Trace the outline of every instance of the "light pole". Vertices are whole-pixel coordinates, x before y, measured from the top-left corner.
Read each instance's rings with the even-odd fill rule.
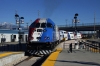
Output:
[[[15,14],[16,24],[18,24],[18,28],[19,32],[18,31],[19,37],[18,36],[19,40],[20,51],[22,47],[21,44],[21,37],[22,39],[21,32],[21,25],[19,25],[24,23],[24,17],[19,17],[19,15],[17,14]]]
[[[78,18],[77,20],[78,13],[76,13],[74,17],[73,23],[74,21],[75,25],[75,48],[78,49],[79,47],[77,37],[77,22],[79,22]]]
[[[77,23],[80,21],[77,19],[78,13],[76,13],[74,17],[73,23],[74,21],[75,25],[75,35],[77,39]]]
[[[67,26],[67,18],[66,20],[66,28]]]
[[[77,18],[78,14],[76,13],[74,17],[75,21],[75,34],[77,34]]]

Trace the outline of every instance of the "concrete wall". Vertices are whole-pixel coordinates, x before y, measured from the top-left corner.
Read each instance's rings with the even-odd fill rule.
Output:
[[[22,61],[28,57],[23,55],[25,54],[23,53],[19,53],[17,54],[13,54],[6,57],[0,58],[0,66],[13,66],[18,63]]]

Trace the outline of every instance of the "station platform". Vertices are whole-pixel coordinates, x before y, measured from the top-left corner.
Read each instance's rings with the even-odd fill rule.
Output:
[[[16,64],[25,59],[26,58],[28,57],[24,57],[24,52],[2,52],[4,53],[0,53],[0,66],[13,66],[11,65],[15,66],[13,65]]]
[[[59,50],[50,55],[50,57],[48,57],[48,59],[41,65],[44,66],[100,66],[100,53],[94,53],[86,51],[83,49],[78,49],[80,50],[73,49],[73,52],[71,53],[67,50],[69,49],[62,49],[64,50]]]
[[[72,53],[68,51],[70,50],[69,49],[67,46],[67,48],[64,46],[63,45],[64,43],[60,44],[60,47],[63,46],[61,47],[63,48],[59,48],[49,56],[42,65],[43,66],[100,66],[100,53],[96,53],[88,51],[87,51],[84,49],[73,49]],[[66,41],[65,43],[67,43],[67,44],[74,43],[73,41],[75,40],[72,41]]]
[[[23,53],[21,52],[4,52],[0,53],[0,58],[6,57],[11,55]]]

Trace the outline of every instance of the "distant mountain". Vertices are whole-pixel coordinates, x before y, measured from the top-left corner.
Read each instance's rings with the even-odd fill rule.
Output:
[[[11,24],[13,23],[6,22],[2,22],[4,23],[0,23],[0,29],[9,29],[18,28],[20,26],[16,25]],[[26,27],[22,26],[21,27],[22,29],[26,29]]]

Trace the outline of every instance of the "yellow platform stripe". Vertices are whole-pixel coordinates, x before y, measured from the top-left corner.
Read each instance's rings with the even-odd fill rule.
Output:
[[[0,53],[0,58],[8,56],[12,54],[17,54],[22,52],[6,52],[1,54]]]
[[[54,66],[54,65],[59,54],[62,50],[61,48],[58,48],[56,51],[51,54],[41,66]]]

